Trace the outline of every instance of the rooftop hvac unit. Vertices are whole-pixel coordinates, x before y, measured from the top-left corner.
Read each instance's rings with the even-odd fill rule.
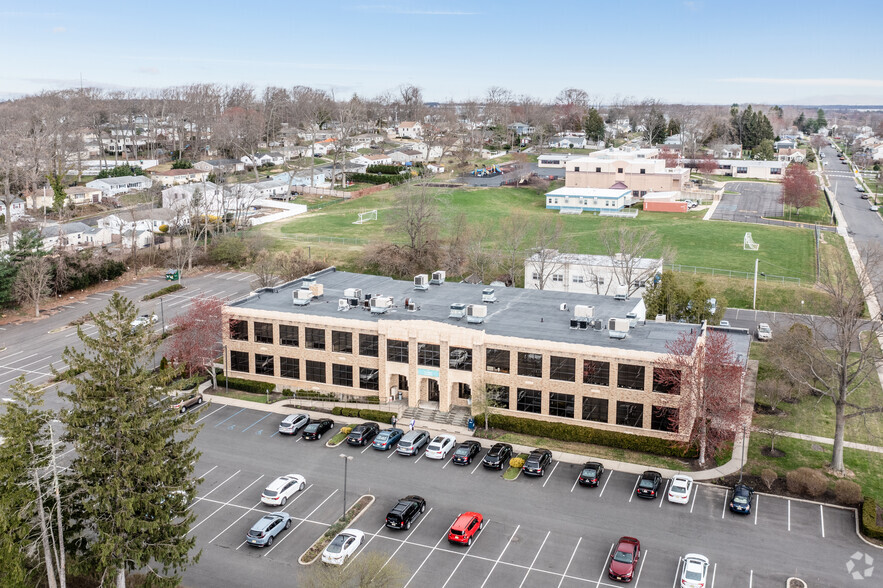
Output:
[[[446,276],[446,272],[442,270],[432,272],[432,277],[430,281],[430,285],[443,285],[445,281]]]
[[[338,301],[338,311],[343,311],[345,312],[349,310],[350,306],[350,300],[345,298],[340,298]]]
[[[482,291],[482,303],[493,303],[497,301],[495,294],[495,288],[484,288]]]
[[[373,314],[385,314],[393,305],[393,298],[385,296],[375,296],[370,301],[370,312]]]
[[[668,320],[665,314],[657,314],[655,318],[655,322],[660,323],[664,323]]]
[[[574,308],[574,316],[577,318],[592,318],[594,314],[594,306],[584,305],[576,305]]]
[[[358,288],[348,288],[344,290],[344,297],[348,299],[362,299],[362,290]]]
[[[563,311],[567,311],[568,310],[568,306],[567,303],[561,303],[559,306],[559,310]]]
[[[304,306],[309,304],[313,296],[311,291],[307,288],[301,288],[292,292],[292,300],[294,305],[299,306]]]
[[[610,338],[618,339],[622,339],[626,338],[630,327],[628,319],[616,318],[612,318],[608,320],[608,329]]]
[[[575,319],[570,319],[570,329],[578,329],[579,327],[579,322],[578,320],[574,318]]]
[[[596,318],[592,320],[591,319],[590,324],[591,328],[596,331],[600,331],[602,330],[604,325],[603,320],[599,318]]]
[[[317,283],[313,283],[308,287],[314,298],[322,297],[324,293],[324,285]]]
[[[589,326],[589,320],[585,318],[580,318],[582,319],[578,319],[578,323],[580,331],[581,330],[588,330]]]
[[[404,303],[404,305],[407,311],[411,312],[415,312],[417,310],[417,306],[415,301],[414,300],[409,298],[405,298]]]
[[[454,319],[459,320],[466,315],[466,304],[462,303],[452,303],[450,306],[450,310],[449,317]]]
[[[619,293],[614,295],[614,300],[617,301],[624,301],[628,300],[628,296],[623,293]]]
[[[487,313],[487,307],[484,305],[468,305],[466,309],[467,319],[468,323],[478,324],[483,323]]]
[[[312,284],[316,283],[316,278],[312,276],[308,276],[301,279],[301,287],[303,288],[307,288]]]
[[[428,275],[424,274],[421,274],[414,277],[414,290],[425,291],[429,289]]]

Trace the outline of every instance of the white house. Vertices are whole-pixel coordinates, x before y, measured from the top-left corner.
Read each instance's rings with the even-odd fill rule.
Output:
[[[627,188],[619,189],[586,188],[572,187],[561,187],[546,194],[546,208],[567,212],[581,212],[620,211],[629,203],[629,198],[633,191]]]
[[[60,225],[58,224],[53,224],[45,226],[41,229],[41,233],[43,244],[46,249],[79,249],[85,246],[89,246],[89,242],[86,237],[86,232],[89,231],[90,227],[81,222],[72,222]]]
[[[114,234],[119,234],[123,231],[132,229],[159,232],[162,226],[170,226],[175,220],[174,210],[166,208],[156,208],[158,209],[138,210],[111,214],[98,219],[97,226],[101,228],[106,228]]]
[[[525,123],[520,122],[516,122],[507,126],[507,129],[512,131],[518,135],[527,135],[535,133],[535,128]]]
[[[756,160],[730,160],[720,159],[716,161],[719,169],[715,172],[718,175],[730,176],[736,178],[745,178],[769,180],[781,180],[788,162]]]
[[[289,185],[287,181],[277,178],[272,178],[254,183],[249,185],[257,191],[258,197],[263,198],[268,198],[287,197],[289,194]]]
[[[426,165],[426,168],[432,173],[437,173],[435,174],[444,173],[445,171],[445,167],[441,165],[431,163]]]
[[[618,255],[615,259],[605,255],[569,254],[546,250],[543,254],[537,253],[525,261],[525,288],[532,288],[556,291],[613,295],[627,293],[629,289],[624,281],[631,278],[634,288],[639,288],[631,295],[642,296],[645,284],[652,283],[663,270],[663,259],[649,258],[635,258],[627,260]]]
[[[549,147],[553,148],[572,149],[583,149],[587,147],[586,137],[567,135],[565,136],[558,136],[554,137],[549,140]]]
[[[209,172],[194,168],[188,169],[172,169],[164,171],[151,172],[153,179],[165,187],[184,184],[202,182],[207,180]]]
[[[110,229],[97,226],[93,226],[83,232],[83,236],[84,246],[91,247],[101,247],[110,244],[112,240],[113,233]]]
[[[256,190],[249,184],[234,184],[219,186],[210,182],[182,185],[168,188],[162,191],[162,199],[163,207],[172,210],[174,215],[180,216],[179,220],[185,223],[190,213],[194,208],[198,213],[219,216],[232,212],[243,211],[250,207],[259,196]],[[197,193],[199,200],[195,201]]]
[[[8,210],[4,210],[4,220],[9,220],[13,222],[26,215],[26,210],[25,201],[20,198],[14,198],[10,205],[7,206]]]
[[[73,186],[64,189],[67,196],[65,202],[78,206],[101,202],[103,197],[103,192],[97,188],[85,186]]]
[[[296,172],[283,172],[272,176],[273,179],[279,180],[291,185],[292,187],[299,186],[322,186],[327,182],[324,171],[316,170],[312,177],[312,183],[309,169]]]
[[[146,230],[124,230],[121,234],[121,246],[126,249],[132,249],[134,240],[134,246],[137,250],[151,246],[154,242],[154,236],[153,232]]]
[[[197,162],[192,166],[196,169],[207,172],[217,174],[222,173],[226,174],[244,171],[245,165],[242,161],[234,159],[216,159]]]
[[[120,177],[115,177],[92,180],[86,184],[87,187],[100,189],[104,197],[113,196],[124,193],[149,189],[153,183],[150,177],[144,176],[122,176]]]
[[[797,145],[796,140],[792,139],[782,139],[774,143],[774,149],[777,151],[781,149],[795,149]]]
[[[408,121],[401,121],[396,128],[396,136],[404,138],[416,139],[422,136],[422,126],[420,122]]]
[[[252,167],[266,165],[282,165],[284,162],[284,157],[281,153],[275,152],[271,152],[267,153],[259,153],[241,157],[240,160],[244,166]]]
[[[394,163],[401,164],[411,163],[423,160],[423,156],[420,151],[412,149],[401,149],[388,154],[388,158]]]

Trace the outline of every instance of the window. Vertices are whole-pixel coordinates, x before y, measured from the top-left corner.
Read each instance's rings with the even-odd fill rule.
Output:
[[[274,365],[274,355],[255,354],[255,373],[260,375],[275,376]]]
[[[653,367],[653,392],[678,395],[680,394],[680,370],[674,369],[669,369]]]
[[[324,383],[326,382],[325,363],[316,361],[306,360],[306,380],[315,382]]]
[[[361,389],[374,390],[379,390],[379,370],[372,368],[363,368],[359,368],[359,380],[360,378],[359,386]]]
[[[632,190],[632,196],[635,197],[639,197],[639,191],[637,190]]]
[[[418,343],[418,365],[422,365],[434,367],[440,367],[440,345],[430,344]]]
[[[748,172],[748,168],[746,167],[737,167],[736,169],[736,173],[746,173]]]
[[[472,349],[452,347],[449,352],[449,368],[466,371],[472,371]]]
[[[467,399],[471,398],[471,388],[469,384],[463,383],[457,383],[458,398],[463,399]]]
[[[539,273],[537,272],[532,272],[532,278],[534,281],[538,281],[540,278]]]
[[[403,391],[407,391],[409,389],[408,386],[408,380],[406,376],[400,374],[399,376],[398,374],[398,388]]]
[[[609,362],[596,361],[590,360],[584,360],[583,365],[583,383],[598,386],[609,386],[609,376],[610,366]]]
[[[506,374],[510,373],[510,352],[507,350],[501,350],[489,348],[486,351],[486,370],[492,372],[504,373]]]
[[[255,322],[254,325],[254,338],[255,342],[273,344],[273,327],[271,323]]]
[[[643,427],[643,404],[620,401],[618,401],[617,405],[616,424],[626,426],[641,428]]]
[[[280,377],[296,379],[300,379],[299,358],[280,357]]]
[[[640,168],[640,172],[638,173],[643,174],[645,174],[646,173],[645,168]]]
[[[334,385],[352,387],[353,383],[353,367],[349,365],[336,364],[332,364],[332,382]]]
[[[352,353],[352,332],[332,331],[332,351],[342,353]]]
[[[553,274],[552,279],[553,282],[563,282],[564,278],[563,274],[561,274],[555,273],[557,274]]]
[[[517,391],[517,398],[516,409],[519,411],[534,413],[538,414],[541,413],[542,395],[541,391],[528,389],[518,388]]]
[[[582,418],[585,420],[600,422],[608,422],[608,399],[585,397],[582,400]]]
[[[409,363],[408,352],[408,341],[388,340],[387,343],[387,360],[392,362],[405,363]]]
[[[542,354],[518,352],[518,375],[531,377],[542,378]]]
[[[578,166],[577,165],[574,169],[575,172],[579,172],[580,171],[580,167]]]
[[[369,334],[359,334],[359,354],[363,356],[378,357],[379,355],[379,349],[378,336]]]
[[[617,173],[623,173],[623,168],[618,168]]]
[[[509,398],[510,390],[508,386],[492,384],[486,384],[487,396],[487,402],[490,407],[509,409]]]
[[[574,399],[574,395],[557,393],[550,393],[549,406],[549,415],[554,416],[570,418],[574,418],[574,408],[575,404]]]
[[[248,321],[236,319],[230,319],[229,321],[230,339],[237,340],[248,341]]]
[[[781,174],[781,168],[771,168],[770,173],[773,175],[777,175]]]
[[[623,388],[635,390],[644,390],[644,378],[645,366],[626,364],[619,364],[618,369],[618,380],[617,384],[619,388]]]
[[[299,346],[299,331],[297,326],[293,325],[285,325],[279,324],[280,338],[280,345],[289,346]]]
[[[580,275],[578,276],[573,276],[572,281],[575,284],[583,284],[585,280],[584,276]]]
[[[230,370],[241,372],[249,372],[249,353],[238,351],[230,351]]]
[[[660,431],[678,433],[678,409],[671,407],[661,407],[653,406],[651,414],[651,429]]]
[[[550,359],[550,379],[572,382],[575,382],[575,359],[563,357],[551,356]]]
[[[601,173],[601,167],[596,167],[595,170],[596,173]]]
[[[305,348],[310,349],[325,350],[325,333],[323,329],[305,327]]]

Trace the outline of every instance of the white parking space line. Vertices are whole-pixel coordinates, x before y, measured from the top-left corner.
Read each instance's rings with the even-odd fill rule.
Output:
[[[390,459],[393,455],[397,453],[397,452],[395,449],[391,448],[386,451],[389,451],[389,456],[388,454],[387,459]]]
[[[442,467],[442,469],[444,469],[452,462],[453,458],[453,456],[450,458],[446,458],[446,462],[445,463]]]
[[[682,563],[683,557],[679,556],[678,566],[676,568],[676,572],[672,587],[672,588],[676,588],[677,583],[680,576],[680,568]]]
[[[422,454],[413,462],[411,463],[416,463],[418,462],[424,457],[425,453],[425,452]]]
[[[717,564],[715,563],[713,567],[712,579],[711,583],[710,588],[714,588],[715,579],[716,575],[716,570]]]
[[[274,413],[267,413],[265,416],[259,419],[241,431],[241,433],[243,433],[250,429],[252,427],[268,417]]]
[[[435,550],[441,542],[445,539],[446,535],[443,535],[438,541],[431,551],[428,553],[424,559],[409,579],[403,588],[407,588],[407,587],[411,582]]]
[[[383,569],[395,556],[398,552],[407,542],[407,540],[403,540],[400,544],[381,567],[379,571]],[[415,531],[429,515],[433,510],[432,506],[421,518],[417,525],[415,525],[414,530]],[[420,568],[418,567],[411,579],[416,575]],[[443,536],[435,546],[436,548],[441,541],[445,536]],[[432,554],[432,550],[426,557],[426,560]],[[414,532],[412,531],[408,533],[408,538]],[[422,562],[420,567],[422,567]]]
[[[261,480],[265,475],[261,475],[251,483],[247,486],[230,499],[208,515],[202,518],[196,523],[189,528],[191,532],[201,525],[204,522],[209,519],[231,503],[243,493],[249,489],[255,484]]]
[[[298,528],[318,510],[339,491],[336,489],[306,516],[306,519],[302,520],[285,534],[282,538],[275,542],[263,556],[266,557],[270,553],[289,536],[293,535]],[[245,542],[245,541],[236,549],[238,550]]]
[[[237,415],[245,410],[245,408],[243,408],[238,411],[232,415],[231,415],[222,421],[219,422],[214,425],[215,428],[222,424],[226,422]]]
[[[575,480],[573,485],[570,491],[572,493],[574,490],[579,480],[579,475],[576,480]]]
[[[544,483],[543,483],[542,487],[545,487],[548,482],[551,478],[560,462],[556,461],[554,466],[548,477]]]
[[[200,475],[200,479],[204,478],[206,476],[216,469],[219,466],[215,465],[204,474],[201,477]]]
[[[251,274],[247,274],[235,280],[238,281],[242,281],[247,280],[252,278],[254,276]]]
[[[610,471],[607,475],[605,482],[599,495],[599,499],[600,498],[602,497],[608,483],[613,474],[613,471]]]
[[[235,473],[230,476],[225,480],[216,486],[211,490],[201,497],[197,497],[188,507],[189,508],[201,501],[205,499],[212,493],[241,472],[241,470],[237,470]]]
[[[690,513],[692,514],[696,499],[699,489],[700,488],[694,487],[693,492],[694,492],[692,502],[691,501]]]
[[[581,537],[579,537],[576,545],[565,569],[558,584],[558,588],[560,588],[564,580],[568,573],[570,567],[577,551],[581,542]]]
[[[753,570],[750,570],[749,584],[749,588],[752,588],[753,586]]]
[[[819,504],[820,511],[821,531],[821,535],[823,539],[825,537],[824,520],[824,514],[823,505]]]
[[[790,533],[791,529],[791,503],[790,498],[787,502],[787,524],[788,530]]]
[[[754,524],[757,525],[758,518],[758,514],[759,496],[755,496],[754,508],[755,512],[755,517]]]
[[[458,569],[462,563],[467,557],[473,545],[468,545],[461,557],[459,561],[441,588],[445,588]],[[474,536],[473,542],[471,543],[475,544],[483,529],[479,529]],[[488,521],[482,521],[486,525],[490,523],[489,519]]]
[[[547,533],[540,547],[537,551],[520,584],[519,583],[519,588],[523,587],[528,577],[530,572],[535,564],[549,536],[551,531],[547,531]]]
[[[236,524],[243,518],[258,509],[262,504],[261,500],[252,507],[246,509],[247,510],[217,535],[208,542],[212,543],[224,533]],[[281,509],[284,511],[287,507],[291,505],[311,488],[314,486],[311,484],[302,491],[298,492],[296,496]],[[207,501],[211,502],[211,498]],[[237,504],[232,506],[238,506]]]
[[[659,504],[659,508],[663,507],[662,506],[666,501],[669,484],[670,484],[670,480],[667,480],[666,483],[663,494],[662,493],[661,499]]]
[[[723,506],[721,518],[722,520],[725,516],[728,502],[728,492],[725,492]]]
[[[602,580],[608,571],[609,567],[609,561],[613,552],[613,550],[616,544],[612,543],[607,556],[605,559],[605,563],[600,574],[596,583],[596,588],[601,586],[603,584]]]
[[[629,498],[629,503],[631,502],[636,492],[637,486],[642,476],[638,475],[635,484]]]
[[[14,360],[7,365],[0,366],[0,368],[12,369],[16,369],[11,366],[11,364],[12,364],[20,362],[35,356],[39,354],[35,353],[34,353],[33,354]]]
[[[195,421],[197,423],[222,410],[226,408],[226,405],[224,405]]]
[[[372,445],[371,443],[367,443],[365,447],[360,453],[360,454],[364,454],[366,451],[372,447]]]
[[[641,555],[641,560],[638,572],[635,578],[635,588],[638,585],[643,568],[649,551],[645,551]]]
[[[484,588],[494,571],[497,566],[500,562],[515,536],[520,528],[519,524],[504,547],[501,553],[495,561],[488,575],[482,584],[480,588]]]
[[[4,356],[4,359],[9,359],[7,358],[12,357],[20,354],[24,352],[25,351],[21,350],[10,354],[6,356]]]

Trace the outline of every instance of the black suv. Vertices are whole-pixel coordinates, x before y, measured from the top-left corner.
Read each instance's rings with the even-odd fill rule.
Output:
[[[369,442],[379,433],[379,425],[374,422],[366,422],[354,427],[348,435],[346,440],[349,445],[362,446],[366,445]]]
[[[507,465],[512,456],[513,450],[511,445],[503,443],[496,443],[491,448],[488,453],[482,460],[482,465],[487,468],[496,469],[501,469]]]
[[[386,517],[386,526],[395,529],[410,529],[412,522],[425,511],[426,502],[424,498],[415,495],[411,495],[400,499],[394,508],[390,510]]]
[[[321,439],[322,435],[331,429],[335,425],[331,419],[320,419],[311,422],[303,429],[302,436],[305,440],[314,440]]]
[[[544,476],[546,467],[551,463],[552,457],[551,451],[546,449],[535,449],[530,453],[523,466],[522,470],[526,475]]]
[[[655,499],[658,494],[658,490],[663,476],[658,472],[649,470],[643,473],[637,485],[636,490],[637,496],[644,498]]]

